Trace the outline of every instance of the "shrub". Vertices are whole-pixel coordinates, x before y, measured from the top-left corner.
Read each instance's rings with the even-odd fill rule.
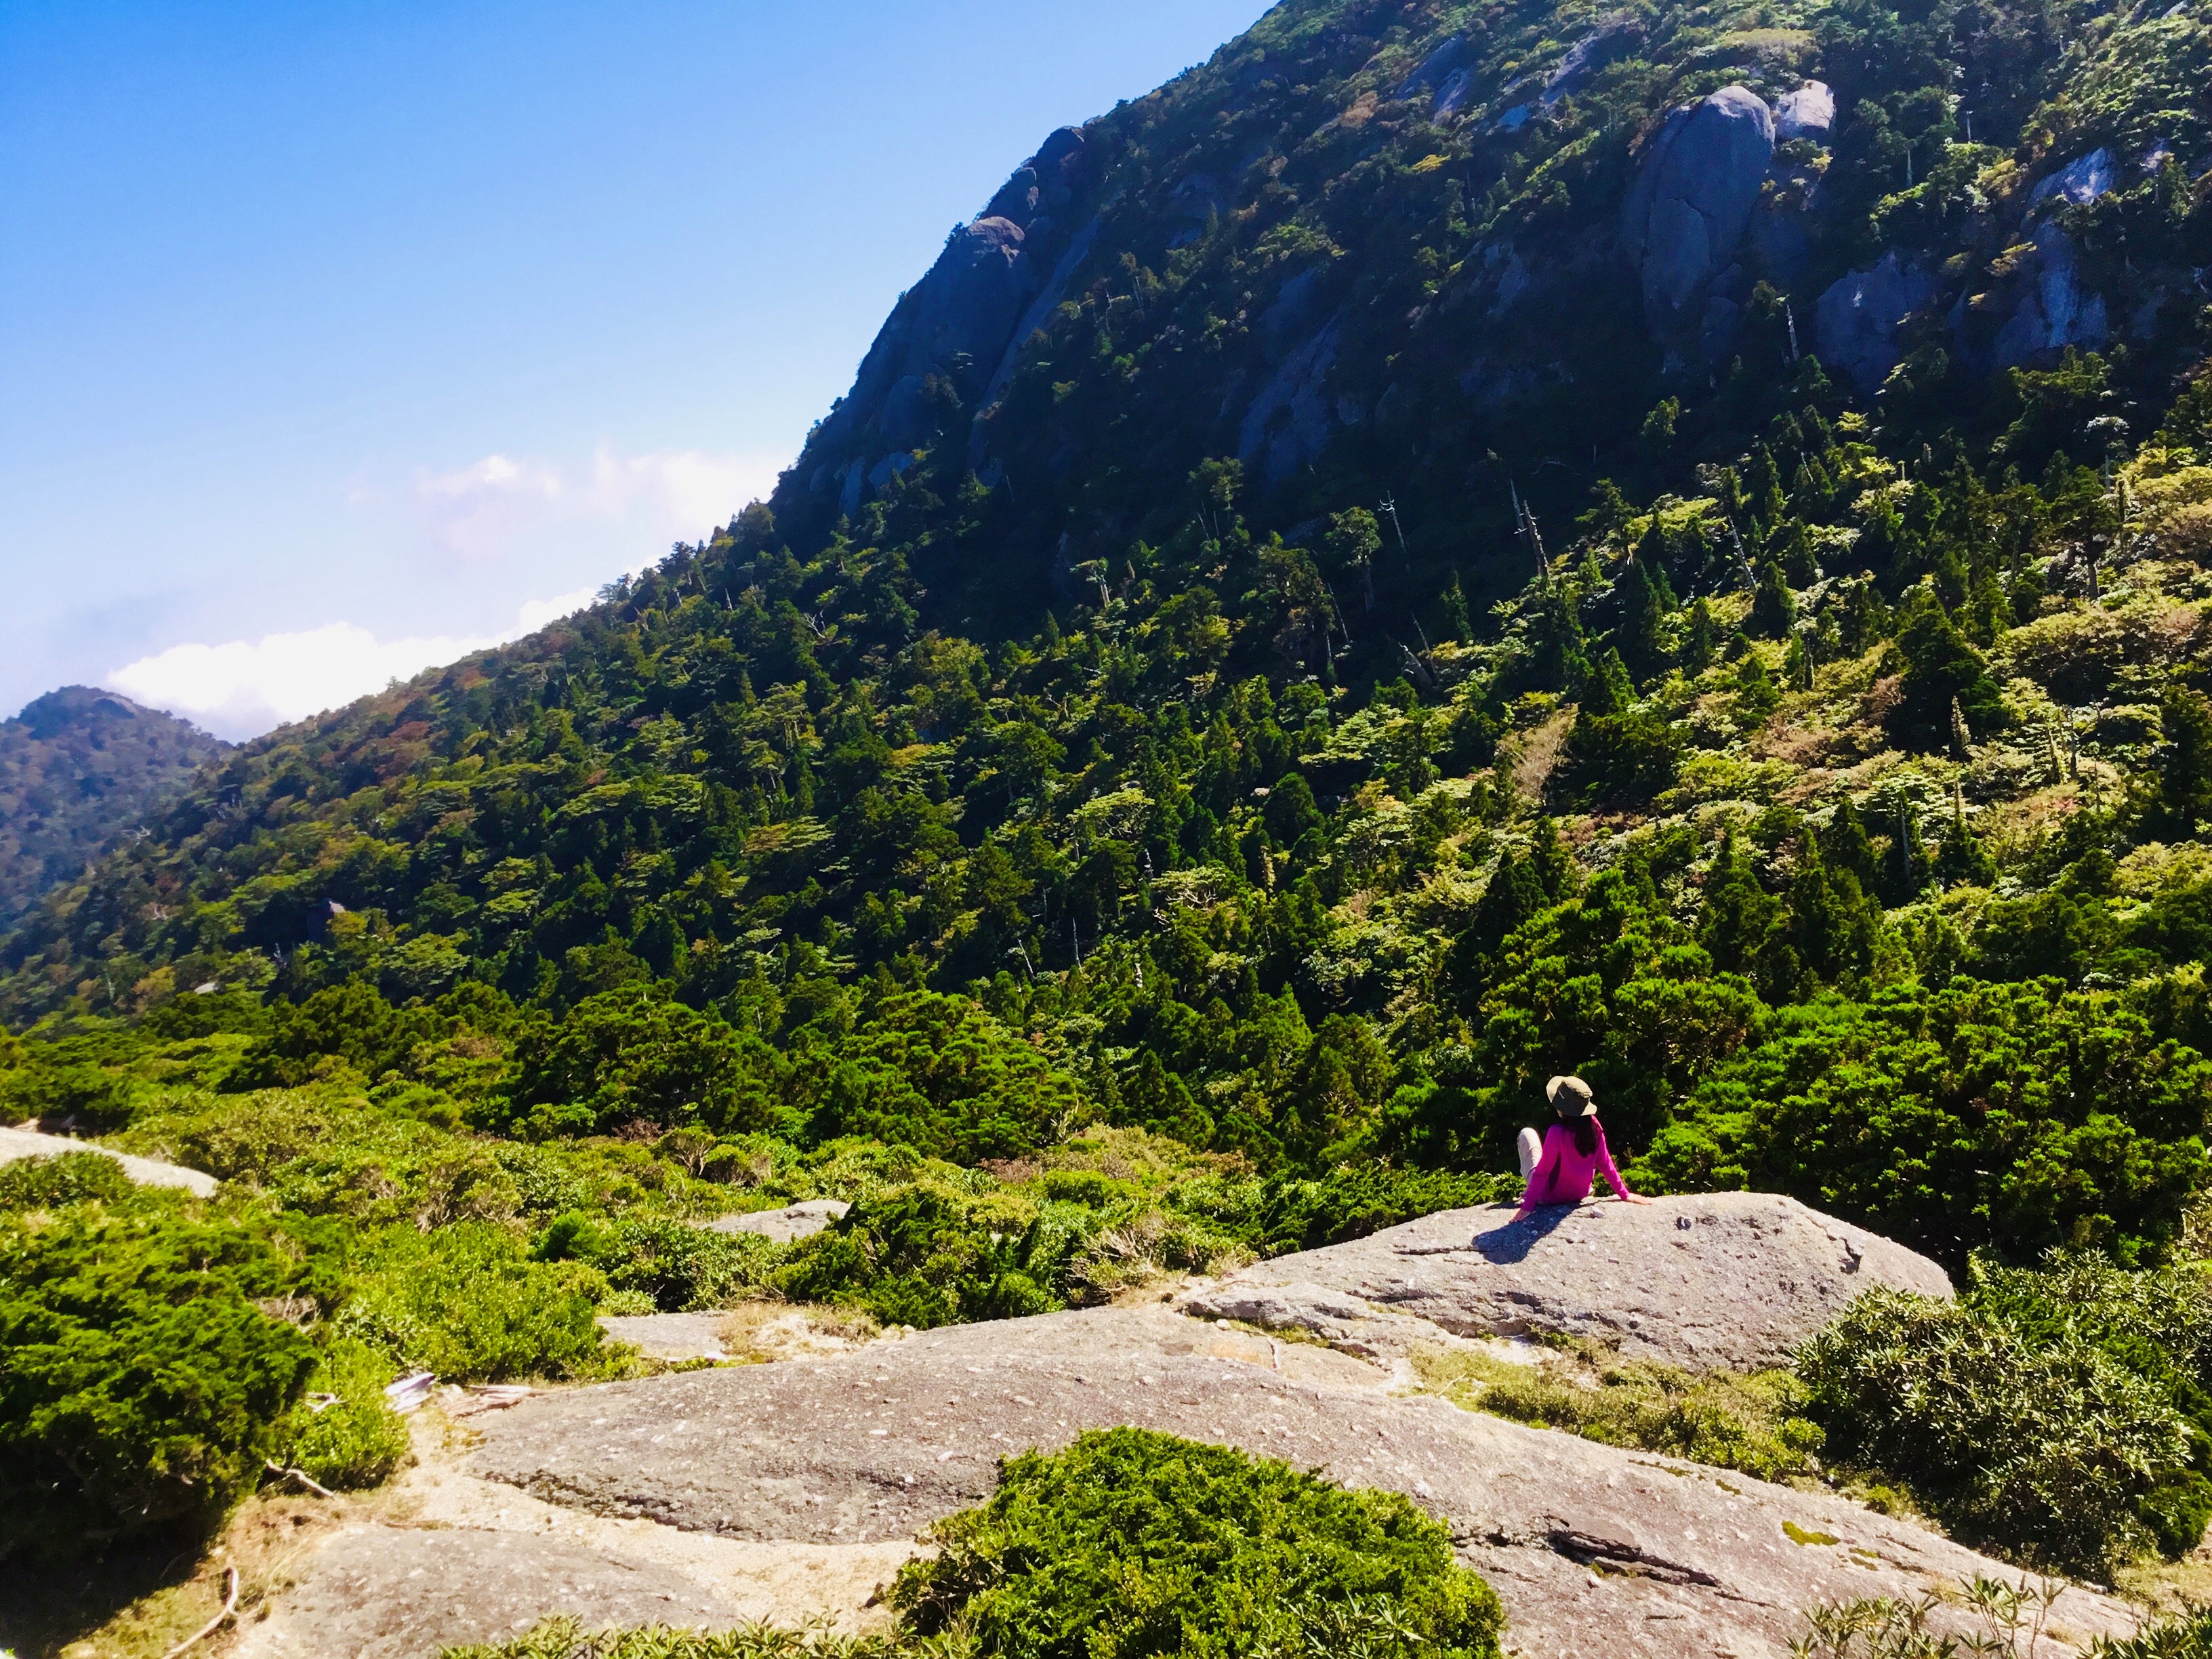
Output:
[[[1358,1238],[1437,1211],[1475,1206],[1519,1196],[1520,1183],[1515,1176],[1398,1168],[1379,1162],[1341,1165],[1318,1179],[1278,1177],[1267,1182],[1249,1241],[1269,1255],[1313,1249]]]
[[[0,1212],[18,1213],[33,1209],[52,1209],[90,1200],[102,1200],[112,1206],[128,1206],[137,1190],[115,1159],[97,1152],[83,1152],[16,1160],[0,1167]]]
[[[962,1190],[951,1180],[925,1177],[862,1199],[835,1227],[798,1244],[775,1283],[787,1297],[864,1306],[883,1322],[929,1328],[953,1322],[1049,1312],[1064,1305],[1058,1292],[1077,1250],[1101,1224],[1096,1213],[1071,1204],[1037,1205],[1020,1194],[1002,1191],[978,1194]]]
[[[2132,1638],[2100,1641],[2092,1650],[2092,1659],[2212,1659],[2212,1608],[2197,1607],[2172,1619],[2160,1620]]]
[[[666,987],[632,985],[586,998],[558,1021],[526,1026],[517,1038],[502,1096],[487,1109],[494,1121],[529,1125],[538,1133],[586,1133],[611,1129],[638,1119],[670,1127],[694,1123],[732,1133],[763,1128],[776,1120],[784,1062],[757,1036],[672,1000]]]
[[[522,1377],[588,1378],[606,1375],[623,1356],[604,1346],[595,1319],[595,1294],[605,1283],[595,1270],[579,1263],[544,1263],[531,1260],[524,1240],[504,1228],[484,1223],[460,1223],[425,1236],[410,1228],[394,1229],[384,1239],[358,1291],[337,1316],[338,1328],[399,1366],[425,1368],[455,1382]]]
[[[2054,981],[2001,985],[1959,979],[1938,992],[1908,983],[1884,990],[1866,1005],[1829,1000],[1773,1012],[1759,1042],[1715,1071],[1627,1174],[1641,1191],[1750,1188],[1786,1193],[1961,1267],[1971,1249],[1992,1246],[2011,1257],[2033,1259],[2061,1243],[2100,1243],[2124,1259],[2153,1259],[2178,1237],[2182,1205],[2209,1169],[2203,1139],[2212,1069],[2197,1051],[2160,1039],[2116,995],[2067,990]]]
[[[965,1161],[1020,1156],[1053,1141],[1066,1126],[1083,1118],[1087,1105],[1075,1079],[1058,1069],[1025,1040],[969,999],[915,991],[886,997],[869,1021],[841,1042],[815,1091],[816,1104],[810,1134],[818,1140],[857,1134],[912,1146],[927,1155]]]
[[[1799,1368],[1812,1393],[1808,1408],[1837,1447],[1902,1478],[1929,1512],[1961,1534],[2066,1571],[2106,1571],[2148,1542],[2142,1501],[2187,1466],[2187,1426],[2162,1392],[2091,1345],[2070,1337],[2043,1346],[1988,1310],[1881,1289],[1869,1292],[1806,1346]]]
[[[131,1535],[172,1532],[191,1540],[210,1533],[257,1480],[281,1422],[305,1388],[316,1357],[299,1331],[257,1310],[257,1300],[295,1295],[307,1272],[242,1224],[192,1218],[172,1207],[118,1215],[84,1203],[38,1220],[0,1223],[0,1553],[77,1552]]]
[[[410,1445],[404,1421],[389,1407],[382,1390],[393,1378],[393,1368],[382,1357],[357,1340],[340,1339],[325,1356],[308,1395],[291,1413],[279,1461],[301,1469],[322,1486],[341,1489],[361,1489],[381,1484],[407,1457]]]
[[[601,1227],[580,1212],[572,1211],[554,1218],[532,1254],[543,1261],[578,1261],[599,1270],[617,1292],[635,1293],[647,1298],[649,1310],[678,1311],[723,1306],[742,1292],[763,1287],[781,1250],[764,1238],[750,1234],[723,1235],[662,1215],[625,1216]]]
[[[1398,1493],[1346,1491],[1279,1463],[1139,1429],[1091,1431],[1058,1455],[1022,1454],[1003,1465],[997,1490],[987,1503],[940,1522],[932,1534],[941,1553],[901,1569],[892,1602],[923,1635],[961,1628],[984,1652],[1030,1659],[1121,1659],[1143,1655],[1255,1656],[1328,1651],[1495,1658],[1504,1613],[1482,1579],[1455,1564],[1448,1530]]]

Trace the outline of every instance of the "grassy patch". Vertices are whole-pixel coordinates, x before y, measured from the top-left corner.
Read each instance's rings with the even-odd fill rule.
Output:
[[[1594,1356],[1587,1350],[1565,1350],[1541,1365],[1518,1364],[1473,1351],[1435,1349],[1417,1353],[1414,1363],[1425,1387],[1467,1408],[1483,1411],[1526,1424],[1563,1430],[1605,1443],[1659,1452],[1777,1481],[1819,1475],[1821,1430],[1800,1414],[1807,1391],[1790,1373],[1777,1370],[1746,1376],[1722,1371],[1695,1376],[1668,1366]]]

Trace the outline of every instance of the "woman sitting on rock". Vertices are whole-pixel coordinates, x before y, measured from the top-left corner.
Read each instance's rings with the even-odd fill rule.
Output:
[[[1626,1202],[1642,1204],[1651,1201],[1630,1192],[1612,1158],[1596,1112],[1594,1092],[1579,1076],[1554,1076],[1547,1084],[1547,1095],[1559,1119],[1540,1138],[1535,1129],[1524,1127],[1516,1137],[1519,1164],[1527,1187],[1515,1219],[1538,1206],[1574,1205],[1589,1197],[1595,1170],[1601,1168],[1612,1188]]]

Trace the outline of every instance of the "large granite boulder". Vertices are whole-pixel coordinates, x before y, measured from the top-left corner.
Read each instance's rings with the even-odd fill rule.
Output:
[[[2047,222],[2037,227],[2013,279],[2018,295],[1994,340],[1992,355],[1997,366],[2007,367],[2031,363],[2057,355],[2069,346],[2100,350],[2108,343],[2110,330],[2106,299],[2083,280],[2070,238],[2055,224]]]
[[[1912,313],[1927,305],[1936,291],[1933,277],[1892,249],[1871,267],[1838,277],[1821,295],[1816,305],[1815,333],[1818,354],[1823,366],[1847,375],[1863,392],[1876,390],[1903,356],[1898,340],[1899,327]]]
[[[1087,1429],[1129,1424],[1260,1453],[1348,1484],[1405,1492],[1448,1522],[1462,1559],[1483,1573],[1505,1602],[1510,1651],[1672,1659],[1683,1655],[1778,1656],[1802,1632],[1804,1609],[1866,1595],[1915,1596],[2004,1568],[1937,1535],[1838,1498],[1513,1424],[1427,1397],[1394,1397],[1389,1371],[1335,1353],[1200,1322],[1157,1307],[1084,1311],[941,1329],[829,1359],[737,1367],[535,1396],[483,1423],[472,1471],[574,1513],[648,1519],[714,1540],[862,1546],[902,1540],[990,1492],[1000,1459],[1032,1447],[1058,1449]],[[2133,1628],[2125,1609],[2106,1597],[2067,1589],[2051,1621],[2071,1639]],[[2035,1648],[2046,1659],[2073,1650],[2053,1644]]]
[[[1670,113],[1644,152],[1637,177],[1623,205],[1622,245],[1641,282],[1648,317],[1662,336],[1696,335],[1703,325],[1707,301],[1731,268],[1766,177],[1775,146],[1775,119],[1764,100],[1747,88],[1734,84]]]
[[[2101,147],[2078,158],[2039,181],[2030,192],[2027,204],[2030,210],[2085,205],[2110,191],[2116,181],[2116,166],[2111,151]]]
[[[1825,143],[1833,127],[1836,112],[1834,95],[1829,85],[1814,79],[1781,97],[1773,108],[1775,131],[1778,143],[1803,138]]]
[[[1617,1345],[1623,1354],[1697,1370],[1754,1370],[1786,1364],[1798,1346],[1867,1290],[1877,1285],[1948,1297],[1952,1287],[1942,1267],[1904,1247],[1773,1194],[1726,1193],[1663,1198],[1637,1206],[1609,1200],[1537,1211],[1517,1223],[1510,1206],[1441,1212],[1358,1241],[1261,1263],[1187,1296],[1182,1304],[1189,1312],[1307,1332],[1358,1352],[1403,1354],[1443,1333],[1454,1337],[1577,1336]]]

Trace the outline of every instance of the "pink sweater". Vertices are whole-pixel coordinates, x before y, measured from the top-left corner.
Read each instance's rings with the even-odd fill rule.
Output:
[[[1571,1126],[1557,1122],[1546,1130],[1541,1157],[1529,1179],[1521,1207],[1578,1203],[1590,1195],[1595,1171],[1601,1168],[1613,1190],[1625,1199],[1630,1193],[1609,1153],[1602,1126],[1592,1121],[1596,1138],[1594,1153],[1585,1155],[1577,1150]]]

